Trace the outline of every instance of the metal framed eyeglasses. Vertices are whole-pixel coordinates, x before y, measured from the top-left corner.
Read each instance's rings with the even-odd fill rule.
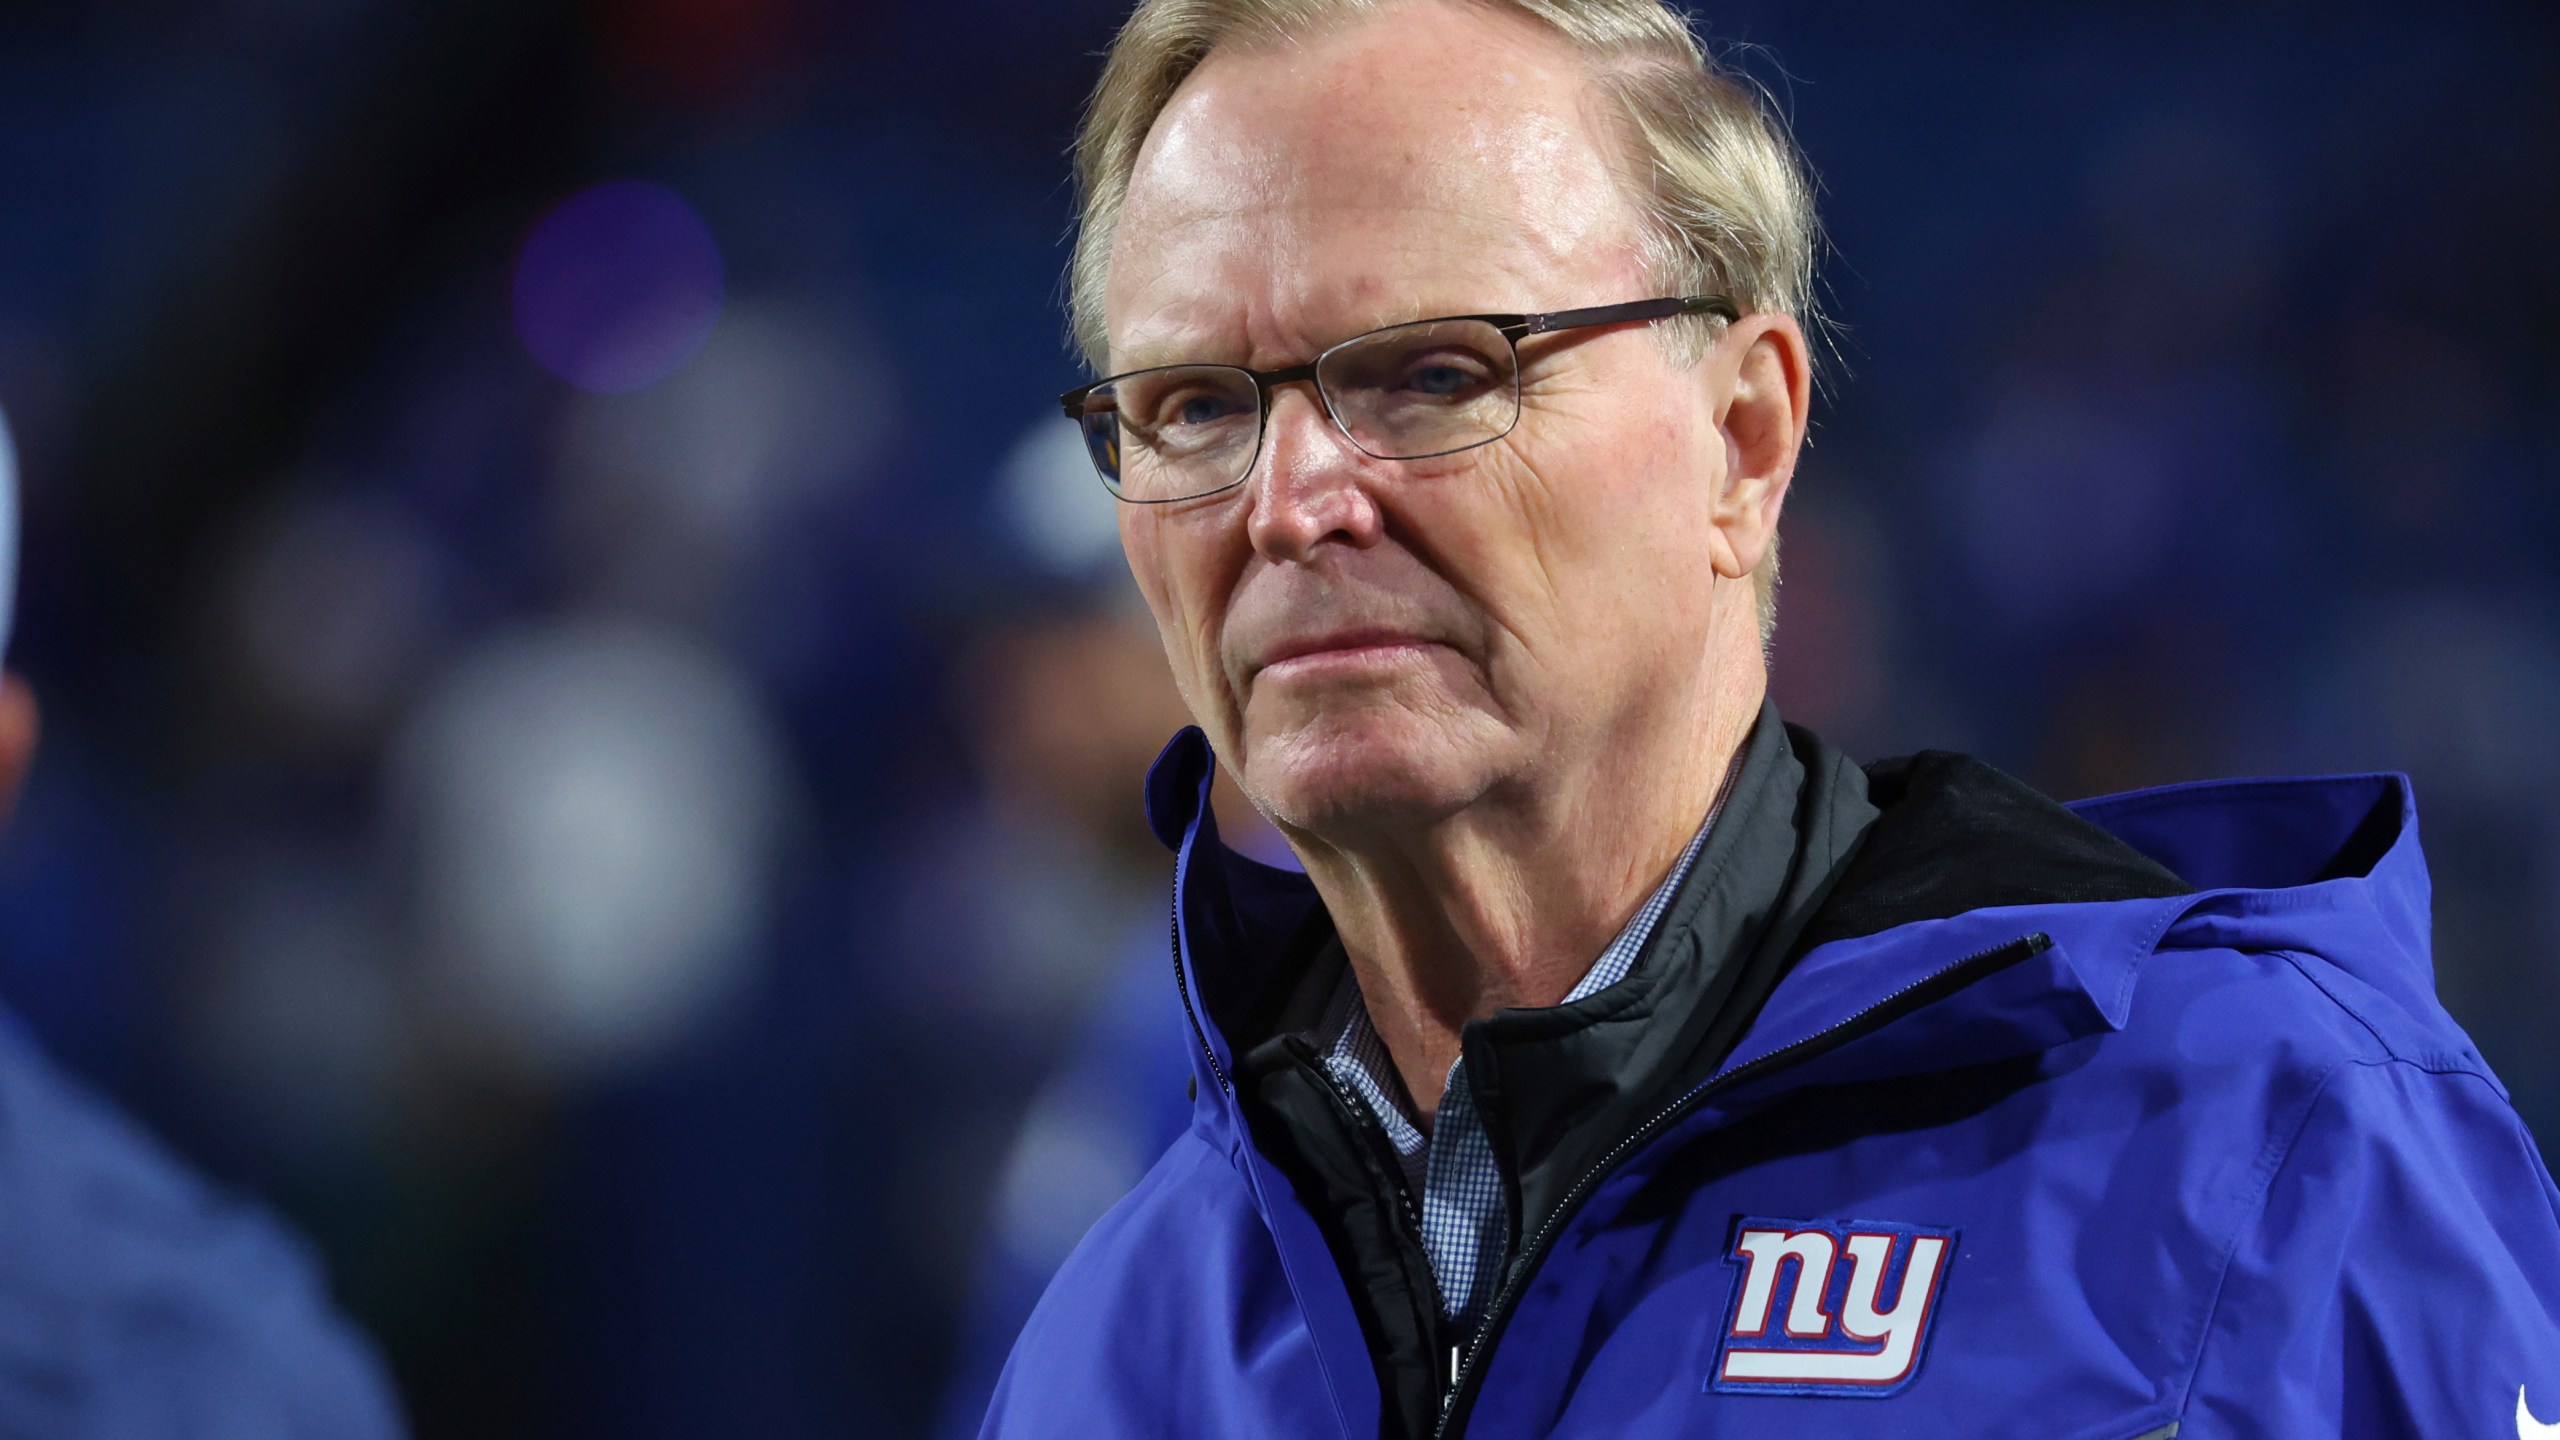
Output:
[[[1452,454],[1502,439],[1517,425],[1521,412],[1519,340],[1529,336],[1693,315],[1736,321],[1740,312],[1724,295],[1661,298],[1540,314],[1485,314],[1428,319],[1374,330],[1333,345],[1306,364],[1266,371],[1221,364],[1184,364],[1129,371],[1068,392],[1060,398],[1066,417],[1079,423],[1092,463],[1111,492],[1125,503],[1158,504],[1206,497],[1242,484],[1258,458],[1275,387],[1312,380],[1323,412],[1359,451],[1380,460],[1416,460]]]

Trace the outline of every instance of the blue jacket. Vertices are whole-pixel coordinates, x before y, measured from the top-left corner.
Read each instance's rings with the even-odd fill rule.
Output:
[[[2073,809],[2194,887],[2154,898],[1979,908],[1817,945],[1795,958],[1730,1052],[1664,1123],[1633,1134],[1555,1218],[1455,1377],[1442,1427],[1466,1435],[2036,1437],[2460,1436],[2551,1440],[2560,1417],[2560,1195],[2495,1076],[2433,996],[2428,888],[2407,781],[2380,776],[2199,784],[2089,801]],[[1386,1421],[1372,1347],[1320,1221],[1265,1151],[1229,1086],[1238,1059],[1211,1006],[1200,1006],[1192,1126],[1068,1261],[1023,1332],[988,1415],[986,1435],[1374,1436]],[[1149,781],[1158,832],[1179,838],[1173,947],[1187,1004],[1208,976],[1277,963],[1271,937],[1301,925],[1313,899],[1303,879],[1253,865],[1220,846],[1208,808],[1206,747],[1184,740]]]
[[[397,1440],[406,1430],[383,1367],[369,1343],[333,1310],[316,1258],[260,1208],[207,1185],[125,1115],[54,1067],[13,1015],[0,1010],[0,1244],[0,1436],[29,1440]]]

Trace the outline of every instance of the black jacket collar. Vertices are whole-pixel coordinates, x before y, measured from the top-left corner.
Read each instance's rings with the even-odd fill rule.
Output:
[[[1744,749],[1726,807],[1627,978],[1578,1002],[1544,1009],[1507,1010],[1468,1026],[1464,1038],[1467,1075],[1506,1177],[1514,1237],[1536,1228],[1576,1178],[1651,1113],[1713,1072],[1776,983],[1804,925],[1825,899],[1876,816],[1859,769],[1810,734],[1784,725],[1766,706]]]

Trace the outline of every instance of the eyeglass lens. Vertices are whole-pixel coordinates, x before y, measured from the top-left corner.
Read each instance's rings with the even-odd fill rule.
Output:
[[[1324,353],[1316,364],[1316,382],[1336,422],[1364,453],[1386,460],[1427,458],[1483,445],[1510,432],[1520,413],[1516,351],[1502,331],[1484,320],[1438,320],[1391,328],[1355,338]],[[1163,502],[1214,493],[1240,483],[1253,464],[1262,439],[1263,409],[1255,379],[1244,369],[1217,365],[1173,366],[1124,376],[1088,395],[1081,421],[1089,453],[1107,484],[1126,501]]]

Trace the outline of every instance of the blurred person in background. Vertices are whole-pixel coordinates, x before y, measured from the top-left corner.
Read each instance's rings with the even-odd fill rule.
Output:
[[[1098,971],[1060,977],[1073,985],[1041,1007],[1051,1021],[1069,1020],[1053,1069],[1039,1081],[994,1178],[970,1310],[960,1340],[939,1431],[953,1437],[974,1434],[1011,1342],[1056,1268],[1094,1220],[1131,1188],[1189,1121],[1187,1026],[1164,998],[1165,959],[1162,893],[1170,871],[1134,800],[1134,780],[1182,712],[1150,624],[1124,604],[1105,603],[1058,608],[997,630],[967,666],[975,749],[1006,809],[1030,812],[1052,830],[1050,868],[1061,849],[1109,861],[1076,905],[1044,904],[1023,916],[1026,942],[1053,952],[1082,940],[1113,939]],[[996,901],[1041,900],[1041,887],[997,886]]]
[[[0,1433],[29,1440],[396,1440],[405,1430],[372,1346],[336,1313],[321,1269],[304,1244],[256,1204],[207,1183],[116,1107],[55,1067],[15,1016],[0,1008]],[[22,677],[0,679],[0,823],[5,823],[35,758],[39,726],[36,696]],[[0,417],[0,652],[5,652],[17,568],[18,494],[14,453],[4,415]]]
[[[952,1440],[975,1434],[1011,1344],[1057,1267],[1094,1221],[1131,1188],[1189,1122],[1190,1026],[1167,992],[1165,888],[1171,869],[1137,802],[1148,764],[1187,716],[1143,601],[1131,583],[1117,539],[1115,503],[1093,480],[1081,443],[1067,428],[1045,422],[1011,457],[1001,484],[1008,532],[1031,584],[983,628],[959,665],[960,700],[976,769],[1005,828],[1029,832],[1042,859],[986,864],[972,879],[993,878],[992,904],[1023,911],[1016,949],[1032,956],[1069,951],[1098,937],[1117,942],[1103,969],[1063,976],[1074,988],[1039,1006],[1043,1022],[1075,1016],[1031,1098],[994,1180],[972,1296],[937,1429]],[[1274,864],[1295,864],[1285,845],[1230,785],[1214,796],[1231,843]],[[1083,857],[1091,872],[1071,904],[1035,880],[1064,857]],[[1046,1053],[1043,1043],[1025,1035],[1006,1048]]]
[[[1940,751],[1863,767],[1778,715],[1766,692],[1778,522],[1810,417],[1812,192],[1771,112],[1659,3],[1141,3],[1111,50],[1078,152],[1084,219],[1070,281],[1078,336],[1103,379],[1063,397],[1122,513],[1121,535],[1194,718],[1149,779],[1148,816],[1177,859],[1173,962],[1195,1039],[1192,1125],[1062,1267],[1007,1363],[986,1434],[2173,1434],[2542,1434],[2560,1396],[2560,1197],[2497,1078],[2433,995],[2428,883],[2408,784],[2396,775],[2180,786],[2062,807],[1982,763]],[[1303,876],[1234,853],[1207,800],[1222,768],[1290,841]]]

